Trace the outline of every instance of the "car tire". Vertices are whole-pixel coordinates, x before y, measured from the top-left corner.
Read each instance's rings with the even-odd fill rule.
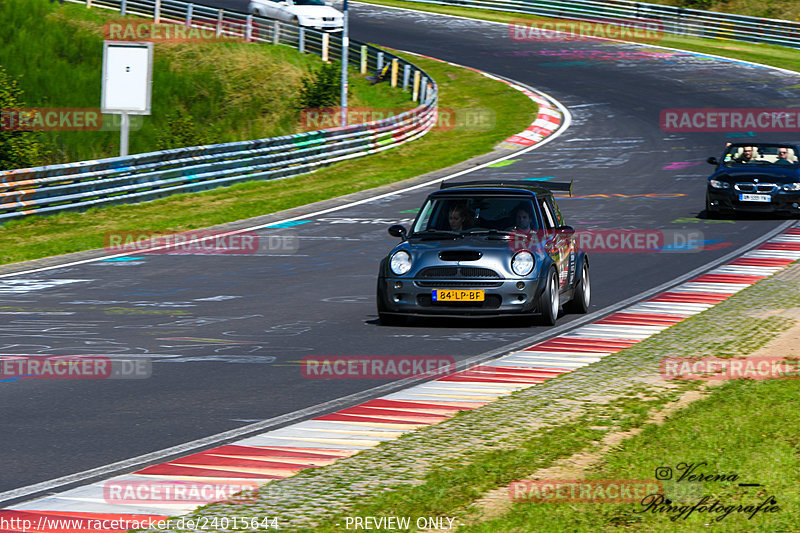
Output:
[[[539,321],[542,325],[551,326],[555,325],[558,315],[560,304],[559,302],[558,277],[555,269],[550,269],[548,273],[545,288],[539,298],[538,306],[540,313]]]
[[[589,267],[588,262],[584,259],[582,266],[581,278],[574,290],[573,298],[568,305],[568,311],[572,313],[583,314],[587,313],[589,308],[591,296],[591,282],[589,274]]]

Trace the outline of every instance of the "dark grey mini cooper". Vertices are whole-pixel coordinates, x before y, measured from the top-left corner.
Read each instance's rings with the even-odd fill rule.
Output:
[[[571,312],[586,313],[590,303],[589,263],[585,252],[577,248],[574,229],[566,224],[553,196],[552,190],[571,191],[571,183],[549,183],[542,181],[482,181],[446,184],[427,198],[410,231],[399,225],[390,226],[388,233],[403,240],[381,261],[377,287],[377,303],[379,318],[383,324],[396,324],[405,316],[537,316],[542,324],[554,325],[562,305]]]

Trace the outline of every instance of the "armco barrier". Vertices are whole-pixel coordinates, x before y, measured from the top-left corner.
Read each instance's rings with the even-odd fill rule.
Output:
[[[435,82],[416,66],[392,54],[358,42],[350,41],[348,58],[351,65],[365,65],[367,70],[374,71],[396,59],[400,71],[419,72],[421,83],[411,97],[422,104],[406,113],[373,122],[266,139],[168,150],[114,158],[0,172],[0,222],[33,214],[46,214],[112,204],[151,200],[176,193],[195,192],[243,181],[276,179],[306,173],[322,166],[381,151],[418,138],[428,132],[436,124],[438,97]],[[321,32],[251,15],[171,0],[86,0],[86,6],[115,10],[122,14],[148,17],[157,22],[179,22],[187,26],[213,28],[219,34],[233,35],[244,40],[287,45],[331,59],[340,58],[342,50],[341,35]]]
[[[406,0],[411,2],[471,8],[573,20],[602,22],[616,19],[623,22],[650,21],[658,22],[659,30],[667,33],[707,38],[721,38],[756,43],[766,43],[796,48],[800,48],[800,22],[762,18],[692,9],[666,5],[651,4],[626,0],[480,0]]]

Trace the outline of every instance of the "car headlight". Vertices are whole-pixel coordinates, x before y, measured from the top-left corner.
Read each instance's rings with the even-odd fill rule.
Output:
[[[726,182],[715,180],[711,179],[713,180],[709,180],[710,185],[714,188],[721,189],[730,187],[730,184]]]
[[[400,250],[393,254],[390,260],[390,268],[393,273],[397,275],[402,275],[406,273],[411,269],[412,261],[409,253],[403,250]]]
[[[800,191],[800,183],[789,183],[791,184],[786,184],[782,187],[784,191]]]
[[[535,263],[533,255],[528,251],[523,250],[515,254],[511,262],[512,271],[519,276],[524,276],[530,273],[533,269]]]

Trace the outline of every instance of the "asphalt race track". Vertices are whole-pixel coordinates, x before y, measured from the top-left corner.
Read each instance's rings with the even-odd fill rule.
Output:
[[[428,321],[397,328],[377,325],[374,297],[378,261],[397,241],[385,232],[391,223],[409,224],[430,187],[298,221],[288,227],[258,231],[261,236],[288,236],[299,246],[257,255],[141,255],[0,278],[0,354],[54,355],[87,354],[148,358],[153,364],[152,378],[139,380],[0,380],[4,458],[0,476],[0,492],[75,473],[287,413],[385,383],[373,380],[304,380],[297,363],[307,355],[444,355],[465,359],[545,331],[541,328],[493,321]],[[548,177],[575,181],[575,198],[560,200],[566,218],[578,229],[599,228],[700,230],[707,248],[688,253],[591,254],[593,310],[600,309],[701,266],[768,232],[784,221],[775,219],[701,221],[708,155],[719,155],[725,142],[741,138],[747,132],[670,134],[659,129],[659,114],[664,108],[717,107],[791,107],[800,95],[800,76],[686,53],[611,42],[514,42],[506,26],[354,4],[350,14],[352,38],[433,56],[515,79],[548,93],[570,109],[574,124],[554,142],[516,158],[510,165],[475,172],[467,179]],[[785,141],[787,136],[760,136]]]

